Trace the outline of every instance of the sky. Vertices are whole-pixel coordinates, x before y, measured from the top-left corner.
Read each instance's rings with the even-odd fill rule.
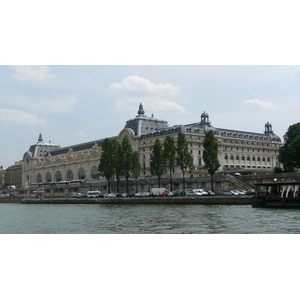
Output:
[[[274,132],[282,138],[289,126],[299,121],[300,97],[300,67],[296,65],[181,65],[17,65],[1,65],[0,70],[0,122],[1,130],[0,143],[1,147],[0,164],[5,168],[22,159],[23,155],[38,139],[41,132],[45,143],[50,141],[63,147],[107,137],[116,136],[124,127],[127,120],[135,118],[140,103],[142,103],[146,115],[166,120],[170,126],[199,122],[201,113],[207,112],[214,127],[262,133],[267,120],[273,125]]]

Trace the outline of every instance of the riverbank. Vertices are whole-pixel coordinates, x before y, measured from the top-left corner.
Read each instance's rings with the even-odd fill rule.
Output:
[[[229,197],[217,196],[212,197],[175,197],[139,198],[85,198],[56,198],[34,199],[19,199],[19,203],[26,204],[153,204],[169,204],[184,205],[189,204],[212,205],[251,205],[251,196],[235,196]]]

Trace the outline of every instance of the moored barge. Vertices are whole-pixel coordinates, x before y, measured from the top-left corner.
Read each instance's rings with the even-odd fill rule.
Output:
[[[273,182],[256,184],[256,195],[252,199],[252,207],[278,208],[300,208],[300,196],[299,192],[300,182],[279,182],[275,181]]]

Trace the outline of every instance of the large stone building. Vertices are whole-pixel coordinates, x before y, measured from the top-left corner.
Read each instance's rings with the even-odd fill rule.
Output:
[[[167,135],[171,135],[176,139],[179,132],[183,132],[186,136],[189,145],[189,149],[193,159],[194,170],[192,175],[195,175],[203,169],[203,143],[205,132],[213,129],[219,145],[219,159],[221,166],[219,171],[236,170],[245,170],[250,171],[261,169],[271,170],[278,166],[278,150],[282,144],[280,138],[273,132],[271,123],[267,122],[263,133],[247,132],[213,127],[206,112],[202,113],[199,122],[183,125],[169,126],[167,121],[156,119],[153,115],[150,117],[146,116],[142,104],[140,104],[137,116],[126,122],[125,126],[117,136],[111,137],[120,141],[126,136],[131,142],[134,151],[138,151],[140,155],[140,161],[143,170],[141,176],[150,177],[150,157],[155,140],[159,139],[162,143]],[[101,145],[105,138],[85,143],[64,147],[48,143],[44,143],[41,134],[37,143],[31,146],[29,150],[23,155],[22,181],[23,185],[27,182],[31,184],[34,183],[67,181],[79,179],[92,180],[99,180],[98,169],[101,153]],[[175,168],[173,177],[181,177],[181,171]]]

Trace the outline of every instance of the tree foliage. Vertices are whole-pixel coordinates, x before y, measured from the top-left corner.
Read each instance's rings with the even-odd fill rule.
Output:
[[[296,124],[289,126],[288,130],[284,136],[284,145],[280,148],[279,153],[279,161],[283,164],[284,170],[284,171],[288,172],[292,172],[295,168],[299,168],[300,166],[300,123],[296,123]]]
[[[193,165],[192,160],[192,156],[189,151],[188,146],[188,144],[186,140],[185,134],[179,132],[178,135],[176,151],[177,156],[176,158],[176,162],[177,166],[181,169],[183,176],[183,187],[185,190],[185,174],[188,169],[192,169],[191,168]]]
[[[163,147],[163,151],[165,160],[165,165],[167,170],[169,170],[170,180],[170,188],[171,192],[173,190],[172,183],[172,172],[173,170],[176,166],[176,147],[174,138],[171,136],[167,136],[165,139]]]
[[[218,144],[213,131],[209,129],[205,134],[203,145],[204,150],[203,151],[204,168],[205,168],[211,176],[211,188],[213,191],[213,176],[220,166],[220,163],[218,159]]]
[[[132,160],[133,150],[129,140],[126,136],[125,138],[123,138],[121,145],[121,154],[120,152],[121,157],[121,161],[123,176],[125,176],[126,181],[126,185],[127,193],[129,192],[129,180],[130,174],[132,170],[133,161]]]
[[[163,147],[159,140],[157,138],[153,147],[153,148],[150,159],[150,168],[151,174],[157,176],[158,178],[158,184],[160,188],[161,176],[166,172],[165,159],[163,151]]]
[[[110,189],[111,181],[115,175],[116,173],[116,168],[117,160],[116,156],[117,150],[117,141],[107,138],[103,141],[101,149],[101,156],[99,165],[98,169],[100,174],[106,178],[108,182],[108,190],[110,194]]]
[[[141,171],[142,171],[142,167],[139,161],[139,153],[136,151],[135,150],[132,154],[132,171],[131,169],[133,177],[137,180],[140,175]]]

